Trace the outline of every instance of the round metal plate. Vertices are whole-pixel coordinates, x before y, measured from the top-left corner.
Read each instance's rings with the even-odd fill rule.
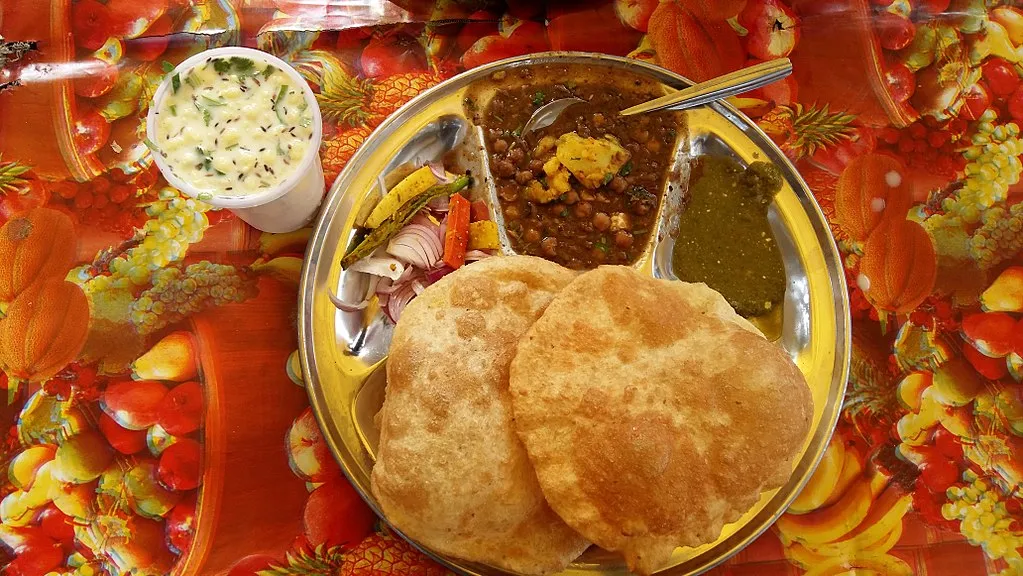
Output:
[[[330,291],[350,297],[360,293],[362,280],[340,270],[339,261],[353,237],[355,216],[375,197],[379,176],[394,167],[394,157],[432,122],[445,115],[467,118],[463,101],[467,93],[499,71],[546,64],[573,65],[638,75],[658,82],[668,90],[691,85],[689,81],[662,68],[634,60],[587,53],[542,53],[500,61],[463,73],[421,94],[390,117],[368,138],[332,186],[309,245],[300,289],[299,340],[305,381],[314,410],[330,446],[349,479],[375,511],[380,512],[369,488],[377,437],[373,419],[382,404],[385,379],[384,366],[393,326],[375,305],[356,314],[338,311],[327,298]],[[697,548],[678,548],[664,574],[697,574],[722,562],[758,536],[780,516],[811,475],[826,448],[839,415],[847,377],[850,349],[850,317],[842,264],[827,224],[809,189],[785,156],[753,122],[725,102],[684,112],[687,129],[676,152],[681,176],[674,189],[684,188],[687,160],[703,154],[729,155],[744,163],[766,159],[781,168],[786,181],[768,215],[784,260],[788,281],[777,344],[786,349],[804,374],[812,390],[815,407],[812,432],[794,466],[790,481],[779,489],[765,493],[757,504],[737,521],[725,527],[717,541]],[[565,571],[564,575],[627,574],[620,557],[593,548]],[[674,278],[670,270],[671,236],[663,232],[634,266],[657,277]],[[456,162],[487,173],[479,130],[471,126]],[[430,554],[458,573],[476,575],[504,574],[500,570]],[[490,198],[490,178],[475,178],[473,197]],[[672,198],[664,197],[659,230],[664,231],[672,219]]]

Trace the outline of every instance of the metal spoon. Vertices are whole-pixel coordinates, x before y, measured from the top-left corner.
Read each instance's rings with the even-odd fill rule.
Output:
[[[535,130],[544,128],[554,123],[563,111],[574,104],[585,102],[585,100],[575,97],[569,97],[555,100],[547,104],[542,106],[535,111],[522,129],[521,134],[524,135]]]
[[[461,144],[468,132],[468,126],[465,119],[457,115],[443,115],[425,126],[398,151],[384,169],[384,175],[406,163],[412,162],[419,166],[429,162],[439,160],[445,153]]]
[[[759,88],[782,79],[791,74],[792,64],[786,57],[765,62],[729,73],[621,111],[620,115],[630,115],[665,109],[682,110],[706,104],[721,99]],[[579,98],[572,97],[555,100],[537,109],[522,129],[522,135],[553,124],[564,110],[573,105],[585,101]]]
[[[792,71],[792,65],[788,58],[778,58],[729,73],[621,111],[620,114],[624,116],[660,110],[682,110],[695,107],[762,87],[787,77]]]

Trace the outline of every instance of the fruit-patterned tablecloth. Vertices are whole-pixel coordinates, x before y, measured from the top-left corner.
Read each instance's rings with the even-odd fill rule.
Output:
[[[262,235],[228,213],[183,196],[161,179],[144,144],[142,118],[164,70],[203,48],[236,44],[256,46],[292,62],[315,90],[325,120],[322,159],[328,185],[380,121],[419,92],[464,69],[513,55],[552,49],[597,51],[653,61],[698,81],[767,58],[789,56],[796,70],[790,79],[735,100],[796,163],[828,217],[844,257],[853,315],[853,359],[843,417],[819,469],[790,511],[769,532],[713,573],[736,575],[926,574],[930,575],[1023,574],[1023,196],[1020,124],[1023,120],[1023,10],[995,0],[630,0],[573,2],[457,0],[4,0],[0,5],[0,253],[0,473],[0,574],[26,576],[50,574],[439,575],[446,571],[383,529],[340,473],[309,410],[296,351],[296,284],[309,231]]]

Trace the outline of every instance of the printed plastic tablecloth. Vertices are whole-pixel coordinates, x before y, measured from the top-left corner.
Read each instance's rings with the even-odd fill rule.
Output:
[[[796,163],[828,218],[845,260],[853,317],[853,359],[843,417],[821,465],[788,514],[715,574],[1023,574],[1023,202],[1023,136],[1023,11],[1008,2],[974,0],[626,0],[579,2],[456,0],[6,0],[0,4],[0,366],[2,444],[0,448],[0,574],[11,575],[76,574],[440,575],[447,572],[382,527],[344,479],[310,413],[296,350],[296,285],[309,229],[287,234],[258,233],[227,212],[182,196],[162,180],[143,141],[147,105],[166,68],[209,46],[254,45],[292,62],[316,92],[324,118],[322,159],[328,186],[380,121],[418,93],[469,67],[506,57],[551,49],[602,52],[653,61],[697,81],[773,56],[793,59],[793,77],[735,100]]]

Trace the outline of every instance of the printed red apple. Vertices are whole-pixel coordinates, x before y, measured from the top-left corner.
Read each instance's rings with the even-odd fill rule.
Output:
[[[164,396],[158,408],[158,423],[169,433],[176,436],[184,436],[198,429],[201,425],[203,413],[203,394],[202,387],[196,382],[185,382],[173,388]]]
[[[162,485],[172,490],[179,491],[192,490],[200,485],[202,469],[201,463],[202,451],[201,445],[196,441],[190,438],[183,438],[165,449],[160,456],[157,472],[157,477]]]
[[[87,98],[95,98],[107,93],[114,87],[118,78],[118,71],[117,67],[97,58],[89,58],[81,62],[81,76],[74,78],[74,88],[76,94]]]
[[[119,452],[126,455],[134,454],[146,448],[146,436],[147,434],[145,430],[130,430],[121,426],[107,414],[103,413],[99,417],[98,427],[112,447]]]
[[[1003,58],[993,57],[987,59],[982,66],[982,75],[992,93],[999,98],[1007,97],[1013,93],[1020,84],[1020,79],[1018,74],[1012,64]]]
[[[72,520],[51,503],[42,510],[38,517],[39,527],[47,536],[63,545],[68,549],[73,548],[75,535]]]
[[[798,17],[787,5],[779,0],[750,0],[739,14],[738,23],[748,31],[745,41],[747,50],[750,56],[764,60],[789,56],[798,42],[800,34]]]
[[[195,528],[196,496],[193,494],[180,502],[173,508],[166,518],[167,539],[171,546],[180,554],[188,550],[194,536]]]
[[[893,62],[886,66],[884,77],[888,92],[894,100],[901,103],[909,100],[912,96],[916,87],[916,77],[905,64],[897,62]]]
[[[886,11],[881,11],[876,15],[874,24],[881,46],[890,51],[900,50],[911,44],[916,32],[916,28],[910,19],[901,15]]]
[[[982,80],[977,82],[968,88],[964,95],[964,105],[960,113],[963,118],[972,121],[978,120],[983,113],[990,107],[992,99],[987,85]],[[1009,102],[1010,113],[1012,113],[1012,102],[1019,90],[1013,91],[1013,96]]]
[[[152,26],[167,11],[167,0],[108,0],[107,7],[110,12],[110,28],[108,32],[110,36],[126,39],[137,38]]]
[[[463,53],[469,49],[473,44],[481,38],[490,35],[498,33],[498,25],[497,23],[500,18],[499,14],[485,10],[481,10],[471,14],[466,20],[470,20],[461,28],[456,37],[456,44],[458,52]]]
[[[1008,99],[1008,109],[1011,116],[1018,121],[1023,121],[1023,86],[1016,89]]]
[[[289,463],[294,473],[305,480],[311,482],[322,482],[337,474],[338,467],[324,439],[311,409],[307,408],[294,422],[287,433]]]
[[[57,569],[64,561],[65,555],[61,544],[45,536],[29,538],[16,553],[14,560],[7,564],[3,569],[4,576],[43,576]]]
[[[930,18],[944,13],[950,6],[951,0],[916,0],[913,5],[919,13],[924,16]]]
[[[360,63],[364,74],[369,78],[385,77],[402,73],[426,70],[427,66],[426,55],[423,47],[415,37],[400,30],[391,30],[374,36],[363,50]]]
[[[104,392],[100,404],[104,412],[122,426],[131,430],[143,430],[150,427],[158,422],[159,409],[163,400],[167,393],[167,388],[160,382],[145,380],[134,381],[128,380],[111,384]]]
[[[110,11],[106,4],[93,0],[81,0],[71,6],[71,25],[75,43],[89,50],[98,50],[110,35],[111,17]]]
[[[642,33],[622,23],[612,3],[595,3],[587,5],[581,3],[561,9],[552,8],[548,10],[549,22],[547,32],[551,48],[555,50],[596,52],[624,56],[634,51],[641,42]]]
[[[74,125],[74,138],[76,146],[79,152],[86,155],[94,154],[108,142],[110,131],[109,124],[99,111],[90,106],[80,106]]]
[[[615,10],[622,22],[639,31],[643,32],[647,32],[649,21],[651,16],[659,3],[659,0],[615,0]]]
[[[310,494],[303,512],[303,518],[306,538],[311,546],[354,544],[360,541],[371,532],[376,517],[351,485],[343,478],[334,478],[321,485]]]
[[[137,38],[126,41],[127,54],[135,60],[148,61],[154,61],[164,53],[168,46],[173,26],[173,20],[166,14],[154,21],[144,33]]]
[[[505,58],[546,50],[550,48],[545,27],[539,23],[506,16],[500,21],[498,33],[489,35],[479,39],[461,56],[461,63],[466,68],[471,68]]]

